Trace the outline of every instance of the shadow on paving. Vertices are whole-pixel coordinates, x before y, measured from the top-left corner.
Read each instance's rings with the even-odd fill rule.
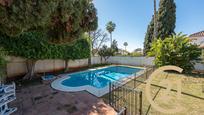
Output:
[[[100,99],[92,95],[85,91],[72,93],[57,91],[51,88],[49,84],[45,85],[46,84],[38,84],[36,85],[31,85],[24,87],[17,87],[17,89],[16,93],[17,99],[13,102],[12,102],[10,106],[16,107],[19,109],[12,115],[85,115],[102,114],[106,115],[113,114],[116,112],[111,107],[106,104]]]

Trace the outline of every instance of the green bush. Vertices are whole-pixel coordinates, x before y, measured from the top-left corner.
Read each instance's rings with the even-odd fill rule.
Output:
[[[139,57],[143,56],[143,54],[139,52],[134,52],[129,54],[131,55],[129,56],[135,57]]]
[[[202,63],[204,63],[204,49],[202,49],[202,54],[201,59],[202,57]]]
[[[0,44],[8,53],[8,55],[18,56],[23,57],[28,59],[32,59],[36,60],[41,59],[66,59],[66,60],[70,59],[74,60],[75,59],[79,59],[88,58],[90,55],[90,45],[88,41],[85,36],[81,36],[81,39],[78,39],[71,43],[67,44],[53,44],[48,42],[46,34],[45,34],[38,32],[27,32],[23,34],[20,35],[20,36],[13,38],[15,37],[9,37],[5,35],[1,35],[0,38]]]
[[[195,45],[191,44],[188,38],[184,35],[178,34],[179,35],[174,35],[170,37],[166,38],[162,41],[163,40],[159,39],[153,42],[150,52],[147,54],[150,56],[155,56],[155,64],[160,67],[160,66],[169,65],[175,65],[180,67],[184,69],[185,72],[191,72],[194,68],[195,61],[198,60],[201,54],[201,52],[197,45]]]

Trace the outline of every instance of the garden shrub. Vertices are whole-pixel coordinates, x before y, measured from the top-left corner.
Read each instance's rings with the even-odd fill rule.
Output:
[[[151,48],[150,52],[148,52],[148,55],[151,56],[155,56],[155,63],[158,67],[166,65],[175,65],[180,67],[184,69],[184,72],[191,72],[194,68],[195,61],[198,60],[201,54],[201,52],[197,45],[191,44],[189,40],[189,38],[184,35],[180,34],[176,35],[174,35],[170,37],[168,37],[163,40],[159,39],[154,41]]]
[[[202,49],[202,54],[201,59],[202,57],[202,63],[204,63],[204,49]]]
[[[131,52],[129,56],[135,57],[139,57],[143,56],[143,54],[139,52],[133,52],[132,54]]]

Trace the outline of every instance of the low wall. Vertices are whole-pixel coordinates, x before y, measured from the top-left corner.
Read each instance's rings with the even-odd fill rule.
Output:
[[[194,66],[195,70],[202,71],[204,71],[204,64],[200,63],[196,63]]]
[[[27,73],[26,59],[18,57],[7,57],[7,62],[8,60],[7,67],[7,77],[11,78],[9,77],[19,76],[23,75]],[[35,68],[35,72],[37,73],[48,72],[61,70],[65,68],[66,62],[65,60],[56,59],[54,60],[48,59],[50,60],[38,60],[36,63]],[[79,60],[69,60],[68,63],[68,67],[71,68],[75,68],[84,67],[88,66],[88,59],[81,59]],[[104,63],[104,61],[99,57],[93,57],[91,61],[92,61],[92,64],[97,64]]]
[[[19,76],[25,74],[27,71],[26,64],[26,60],[22,58],[18,57],[8,57],[7,60],[8,61],[7,66],[7,70],[6,68],[7,72],[6,70],[7,74],[7,77]]]
[[[119,56],[113,56],[115,57],[111,57],[108,59],[108,63],[121,64],[129,65],[142,66],[152,66],[155,64],[153,63],[154,57],[133,57]]]
[[[155,64],[153,63],[154,57],[131,57],[117,56],[113,56],[115,57],[110,57],[107,61],[107,63],[117,64],[131,65],[136,66],[152,66]],[[8,57],[7,60],[8,60],[7,69],[7,77],[11,77],[23,75],[26,73],[27,73],[26,61],[27,60],[19,57]],[[66,64],[65,65],[66,61],[58,59],[54,60],[38,60],[36,63],[35,72],[38,73],[55,71],[64,69]],[[82,59],[80,60],[72,60],[68,61],[68,67],[71,68],[75,68],[84,67],[88,66],[88,59]],[[91,63],[94,64],[99,64],[106,63],[106,62],[99,57],[92,57],[91,59]],[[204,64],[198,63],[195,64],[195,69],[203,71],[204,69]]]

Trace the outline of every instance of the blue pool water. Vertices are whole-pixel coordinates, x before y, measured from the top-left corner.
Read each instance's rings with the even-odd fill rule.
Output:
[[[116,81],[121,79],[132,75],[144,69],[138,68],[134,68],[122,66],[113,66],[105,68],[102,69],[92,70],[81,72],[71,74],[67,75],[71,77],[61,82],[62,85],[72,87],[76,87],[88,85],[98,88],[102,88],[108,85],[109,82]]]

